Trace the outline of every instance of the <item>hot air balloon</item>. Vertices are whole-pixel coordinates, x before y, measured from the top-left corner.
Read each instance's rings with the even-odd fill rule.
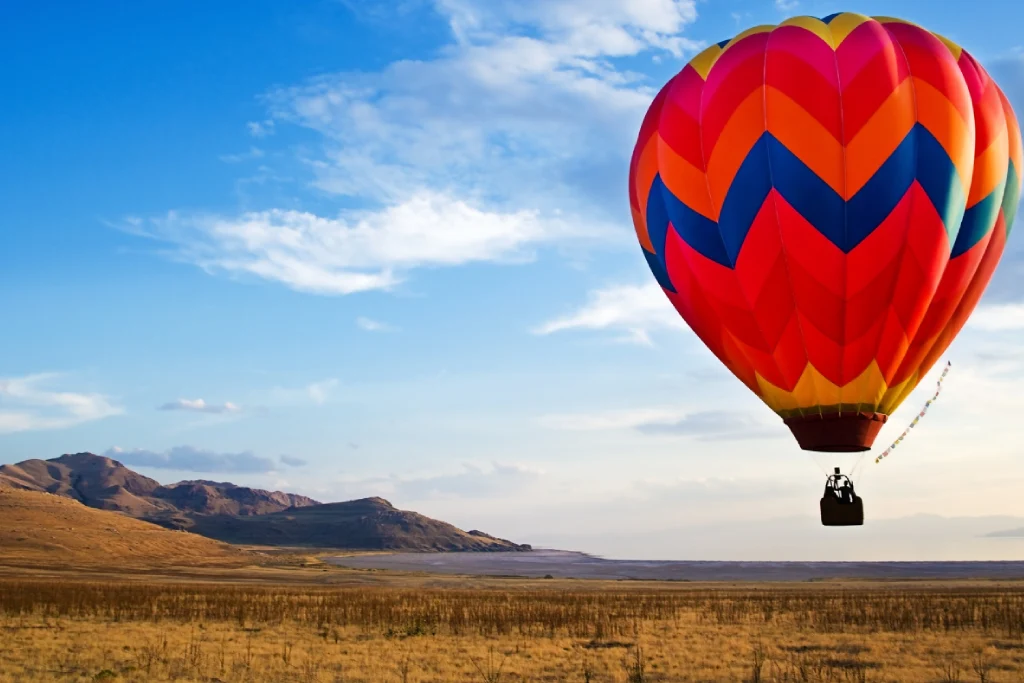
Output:
[[[629,197],[636,233],[651,272],[680,315],[718,359],[787,424],[802,450],[857,453],[871,448],[880,428],[951,344],[984,293],[1003,251],[1018,204],[1024,168],[1020,129],[1006,96],[980,64],[962,47],[911,22],[840,12],[823,18],[798,16],[775,26],[756,26],[699,53],[656,94],[644,118],[630,164]]]

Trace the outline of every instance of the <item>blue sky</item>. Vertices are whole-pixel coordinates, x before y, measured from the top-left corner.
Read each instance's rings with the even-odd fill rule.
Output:
[[[984,2],[769,0],[442,0],[207,3],[192,0],[173,3],[11,3],[0,23],[0,77],[9,96],[0,111],[0,180],[6,207],[0,235],[0,460],[8,462],[86,450],[110,454],[162,482],[199,477],[301,492],[327,501],[382,494],[401,506],[512,537],[614,554],[640,552],[619,539],[637,530],[680,529],[678,538],[703,539],[708,525],[772,519],[783,536],[814,514],[823,467],[854,463],[800,452],[776,417],[728,374],[676,317],[647,270],[630,223],[625,179],[636,130],[653,93],[699,49],[755,24],[846,10],[905,17],[958,41],[980,59],[1024,112],[1024,7],[1010,0]],[[870,518],[896,520],[923,512],[965,517],[1023,514],[1005,487],[1024,485],[1020,392],[1024,352],[1024,249],[1016,237],[974,323],[949,350],[955,367],[926,423],[884,463],[862,465]],[[897,436],[934,386],[929,379],[896,414],[879,441]],[[1024,557],[1024,544],[950,550],[969,556]],[[811,557],[818,542],[795,539],[786,552]],[[868,557],[869,536],[853,536],[852,553]],[[682,541],[655,554],[694,557]]]

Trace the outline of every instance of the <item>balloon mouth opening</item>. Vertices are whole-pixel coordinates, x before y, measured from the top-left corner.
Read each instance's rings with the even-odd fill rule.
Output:
[[[822,452],[847,453],[864,452],[870,450],[870,446],[846,445],[841,444],[837,445],[825,445],[810,449],[804,449],[807,450],[814,450]]]
[[[818,414],[788,417],[784,420],[803,450],[822,452],[841,453],[863,452],[869,450],[887,418],[885,414],[869,412],[850,413]]]

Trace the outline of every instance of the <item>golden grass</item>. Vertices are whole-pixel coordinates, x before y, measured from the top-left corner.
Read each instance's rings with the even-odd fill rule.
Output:
[[[757,586],[718,589],[680,586],[669,588],[586,582],[492,582],[481,589],[372,586],[346,587],[0,579],[0,682],[17,681],[382,681],[505,681],[889,681],[911,683],[939,681],[1024,681],[1024,587],[1012,584]]]
[[[0,488],[0,560],[5,565],[49,567],[62,563],[81,568],[117,566],[125,562],[137,565],[159,565],[171,562],[183,565],[241,565],[254,559],[253,554],[227,544],[189,533],[170,530],[114,512],[90,508],[74,500],[45,493]]]
[[[312,549],[242,548],[159,527],[52,495],[0,489],[0,683],[38,681],[409,682],[676,681],[798,681],[845,682],[1024,681],[1024,584],[1017,582],[833,582],[785,584],[590,581],[496,578],[348,569],[323,564]]]

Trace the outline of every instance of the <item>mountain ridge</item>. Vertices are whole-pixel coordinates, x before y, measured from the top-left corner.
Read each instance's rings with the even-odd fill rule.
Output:
[[[37,490],[72,498],[90,507],[126,512],[137,517],[144,511],[150,516],[163,512],[184,511],[205,514],[261,514],[294,507],[319,504],[316,500],[300,495],[239,486],[229,482],[215,482],[203,480],[191,480],[165,485],[134,471],[115,459],[86,452],[80,452],[46,460],[34,459],[0,467],[0,475],[28,490]]]
[[[529,551],[532,547],[495,537],[477,530],[464,531],[450,524],[410,511],[399,510],[382,497],[371,497],[349,501],[325,503],[297,494],[259,489],[208,480],[187,480],[165,485],[136,472],[113,458],[82,452],[45,460],[34,459],[0,467],[0,486],[45,493],[71,499],[92,508],[116,512],[170,529],[186,531],[224,542],[276,546],[314,546],[323,548],[428,551]]]

